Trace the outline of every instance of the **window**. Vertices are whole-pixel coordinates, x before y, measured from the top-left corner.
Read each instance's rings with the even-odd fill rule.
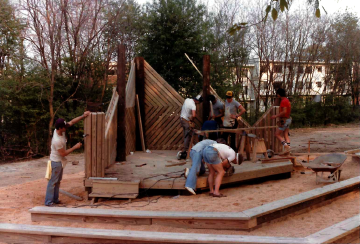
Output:
[[[275,73],[282,73],[282,65],[274,65],[274,69],[273,69]]]
[[[321,88],[322,86],[322,82],[316,82],[318,88]]]
[[[263,63],[260,67],[260,73],[263,73],[267,72],[268,67],[264,64]]]
[[[303,66],[298,66],[298,73],[304,73],[304,69]]]
[[[317,71],[320,73],[322,73],[322,66],[317,66]]]
[[[312,66],[307,66],[305,69],[305,73],[309,74],[312,73]]]
[[[248,95],[248,87],[246,86],[244,86],[244,95]]]

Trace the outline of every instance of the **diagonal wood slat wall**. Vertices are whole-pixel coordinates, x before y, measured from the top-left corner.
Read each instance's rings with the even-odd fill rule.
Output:
[[[181,149],[183,142],[183,132],[180,123],[180,114],[182,105],[185,100],[159,75],[145,60],[144,64],[145,86],[145,119],[144,117],[145,125],[144,131],[145,137],[145,144],[148,149],[157,150],[176,150]]]

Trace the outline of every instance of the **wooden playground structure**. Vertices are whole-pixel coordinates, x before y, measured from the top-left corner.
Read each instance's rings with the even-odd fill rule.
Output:
[[[135,198],[150,189],[175,190],[183,190],[185,185],[184,168],[191,166],[191,160],[176,160],[176,153],[182,146],[183,141],[182,129],[179,122],[179,115],[184,99],[142,58],[136,58],[132,63],[127,83],[125,80],[124,46],[119,48],[118,77],[118,86],[113,95],[106,113],[93,113],[85,119],[85,169],[84,187],[90,198]],[[237,212],[195,212],[173,211],[144,211],[67,207],[48,207],[38,206],[30,209],[31,219],[36,225],[0,223],[0,233],[1,241],[8,243],[39,242],[44,243],[217,243],[354,243],[359,241],[360,229],[359,214],[304,237],[293,237],[273,236],[206,234],[175,232],[139,231],[102,228],[82,228],[39,225],[39,222],[55,221],[61,223],[95,223],[99,225],[113,224],[150,226],[155,225],[187,229],[232,230],[252,231],[276,220],[289,217],[295,214],[328,204],[342,196],[359,191],[360,183],[360,176],[331,184],[275,201]],[[295,160],[291,157],[284,157],[273,160],[264,157],[264,148],[273,150],[276,154],[283,150],[274,135],[276,126],[271,116],[279,113],[279,107],[272,106],[253,126],[241,119],[239,128],[225,131],[232,132],[236,139],[238,151],[247,159],[240,165],[235,165],[235,173],[231,176],[223,178],[222,184],[232,184],[266,177],[285,178],[291,177]],[[203,97],[211,93],[216,95],[209,85],[209,76],[206,72],[209,67],[203,67],[204,81]],[[199,128],[206,115],[206,104],[197,108],[197,125]],[[206,174],[197,179],[197,189],[208,189]],[[346,152],[349,155],[358,157],[359,149]],[[204,61],[204,66],[210,65]],[[255,135],[249,138],[248,134]]]
[[[144,59],[140,57],[132,61],[127,83],[125,77],[119,73],[117,89],[113,91],[113,95],[106,113],[92,113],[85,121],[84,134],[88,135],[85,139],[85,176],[84,185],[89,197],[135,198],[139,195],[140,189],[184,189],[185,181],[183,174],[185,167],[191,167],[191,160],[176,161],[176,152],[181,149],[183,144],[183,131],[180,124],[180,113],[184,100]],[[240,153],[246,155],[247,160],[241,165],[235,165],[235,174],[229,177],[224,178],[223,184],[240,182],[247,180],[277,175],[281,178],[290,177],[293,165],[288,158],[268,164],[257,163],[257,153],[264,154],[267,158],[266,149],[270,149],[277,153],[282,151],[282,146],[275,137],[276,122],[270,117],[279,113],[279,107],[273,106],[252,126],[242,118],[239,122],[239,128],[221,131],[232,132],[232,136],[236,136],[236,142]],[[206,101],[197,108],[196,125],[201,128],[202,123],[209,113]],[[202,92],[205,101],[208,94],[212,93],[218,97],[216,93],[210,86],[209,78],[204,67],[204,88]],[[198,178],[197,189],[207,189],[207,174]],[[192,141],[196,141],[197,137],[194,133]],[[251,134],[256,138],[251,138],[246,135]],[[118,66],[124,64],[120,59]],[[205,62],[204,56],[204,66],[211,65]]]

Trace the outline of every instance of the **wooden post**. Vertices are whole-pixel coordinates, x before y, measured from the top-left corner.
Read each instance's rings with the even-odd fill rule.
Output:
[[[203,122],[205,122],[208,118],[210,109],[210,105],[207,97],[210,93],[210,56],[208,55],[204,55],[203,58],[203,96]]]
[[[146,152],[144,137],[142,122],[141,114],[140,110],[139,101],[138,95],[136,93],[136,104],[138,120],[139,130],[142,148],[142,151]]]
[[[116,161],[126,161],[126,134],[125,130],[126,130],[125,126],[126,122],[125,118],[126,106],[126,94],[125,96],[126,91],[125,68],[126,68],[125,63],[126,62],[125,55],[125,45],[119,43],[118,48],[118,52],[117,75],[117,91],[119,96],[117,110],[117,134]]]
[[[144,104],[145,98],[145,77],[144,58],[142,57],[136,57],[135,60],[135,84],[136,94],[138,95],[139,103],[139,107],[140,113],[142,120],[142,128],[145,129],[145,102]],[[142,145],[141,141],[140,130],[138,127],[140,125],[137,125],[136,134],[136,150],[142,150]],[[144,135],[144,139],[145,143],[146,144],[145,130],[143,134]]]
[[[85,158],[85,178],[88,178],[92,176],[92,141],[91,143],[92,135],[91,137],[92,133],[91,126],[92,126],[91,119],[92,115],[90,113],[90,116],[86,117],[84,121],[84,129],[86,137],[84,138]]]

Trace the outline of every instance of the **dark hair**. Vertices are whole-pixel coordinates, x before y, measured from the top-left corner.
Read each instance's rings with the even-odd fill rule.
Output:
[[[213,95],[211,94],[207,96],[208,101],[214,102],[216,99],[217,98]]]
[[[226,140],[223,138],[219,138],[215,141],[218,143],[224,144],[227,145]]]
[[[286,97],[286,93],[284,89],[280,88],[276,91],[276,94],[280,95],[282,97]]]

